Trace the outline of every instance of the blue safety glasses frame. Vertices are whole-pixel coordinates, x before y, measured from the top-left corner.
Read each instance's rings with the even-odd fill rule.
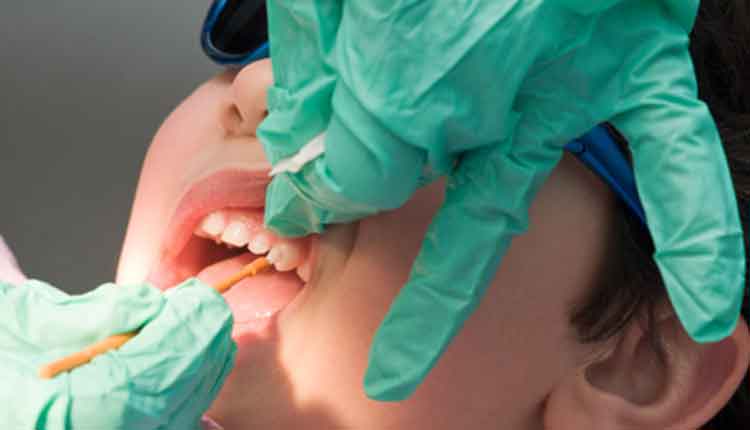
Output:
[[[220,65],[228,67],[239,67],[269,56],[268,37],[268,27],[265,0],[215,0],[209,10],[201,34],[201,44],[207,56]],[[647,228],[645,213],[638,196],[633,170],[611,132],[603,125],[599,125],[583,136],[570,142],[564,149],[573,154],[608,184],[630,211]]]
[[[615,193],[635,217],[647,228],[647,220],[638,193],[632,167],[626,158],[612,133],[605,125],[599,125],[583,136],[570,142],[565,146],[565,150],[573,154],[602,179]]]
[[[268,26],[265,0],[214,0],[203,23],[200,40],[203,51],[215,62],[224,67],[240,67],[269,55],[268,36]]]

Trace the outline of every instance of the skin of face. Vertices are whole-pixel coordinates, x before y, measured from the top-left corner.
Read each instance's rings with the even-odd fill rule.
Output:
[[[228,430],[262,428],[285,429],[498,429],[542,429],[544,409],[551,392],[590,358],[593,348],[579,343],[569,321],[570,307],[594,287],[593,281],[605,255],[608,220],[616,204],[606,186],[570,155],[565,155],[532,202],[528,232],[515,238],[482,302],[412,398],[398,403],[373,402],[365,396],[362,384],[372,338],[398,291],[404,285],[427,228],[442,201],[444,184],[439,181],[419,190],[404,207],[350,224],[330,227],[321,238],[313,278],[274,328],[274,336],[261,339],[236,338],[239,348],[235,368],[208,413]],[[226,168],[269,168],[262,146],[253,133],[265,114],[265,89],[273,79],[268,65],[251,65],[238,73],[222,73],[202,85],[171,114],[157,134],[145,160],[119,267],[117,282],[142,282],[159,256],[158,248],[183,191],[207,174]]]

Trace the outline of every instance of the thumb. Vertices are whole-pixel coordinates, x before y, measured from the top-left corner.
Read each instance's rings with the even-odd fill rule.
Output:
[[[466,153],[447,184],[444,204],[434,218],[413,267],[408,284],[401,289],[373,340],[364,384],[367,395],[373,400],[398,401],[408,398],[427,375],[480,302],[514,236],[526,230],[528,223],[528,205],[549,169],[536,170],[528,168],[528,160],[517,161],[521,158],[507,153],[505,148],[514,146],[500,144]]]

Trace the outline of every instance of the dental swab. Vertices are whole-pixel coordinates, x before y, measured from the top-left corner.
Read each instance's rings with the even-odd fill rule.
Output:
[[[51,379],[63,372],[70,371],[89,362],[94,358],[111,350],[119,348],[139,333],[136,330],[135,332],[113,335],[82,350],[40,368],[39,375],[42,379]],[[216,291],[222,294],[229,290],[234,285],[247,277],[253,276],[273,266],[265,257],[261,257],[248,264],[240,271],[234,275],[213,286]]]

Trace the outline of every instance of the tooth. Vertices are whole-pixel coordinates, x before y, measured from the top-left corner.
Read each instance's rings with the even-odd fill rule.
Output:
[[[217,237],[223,232],[226,226],[226,216],[220,212],[214,212],[205,217],[201,223],[196,234],[202,237]]]
[[[269,262],[274,265],[277,269],[278,271],[277,263],[281,260],[283,256],[282,253],[282,249],[279,248],[281,247],[275,246],[276,247],[272,248],[266,257]]]
[[[273,264],[278,271],[290,271],[296,268],[302,263],[302,259],[304,252],[304,247],[297,241],[287,240],[283,240],[273,246],[267,257],[269,261]]]
[[[312,272],[311,262],[309,258],[308,258],[298,267],[296,272],[297,274],[303,282],[307,283],[310,281]]]
[[[222,235],[221,240],[225,243],[239,247],[243,247],[247,245],[249,238],[249,231],[245,223],[238,221],[231,221]]]
[[[195,230],[194,235],[195,235],[202,238],[208,239],[212,238],[212,236],[206,232],[200,227]]]
[[[261,232],[254,237],[250,241],[248,248],[251,252],[258,255],[268,253],[271,245],[271,244],[269,239],[267,235]]]

